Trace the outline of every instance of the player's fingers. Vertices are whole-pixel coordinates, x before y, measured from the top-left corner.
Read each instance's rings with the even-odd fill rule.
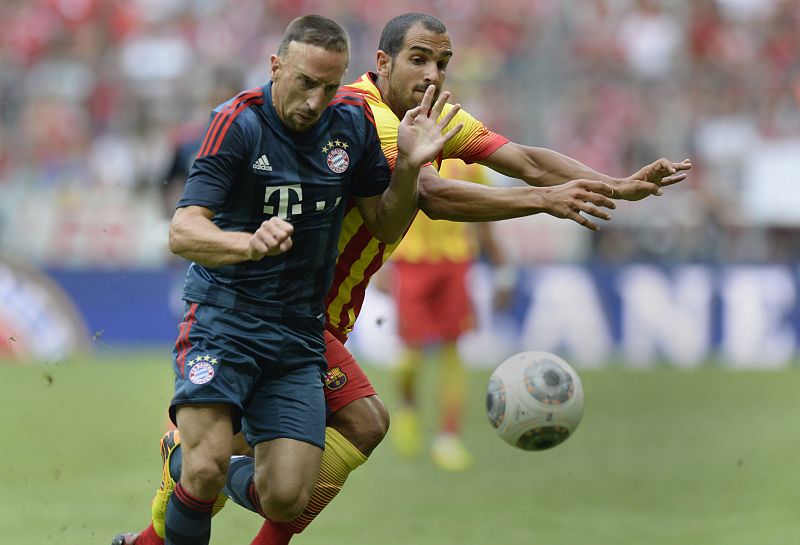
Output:
[[[249,243],[249,252],[250,258],[254,260],[263,258],[269,252],[269,248],[267,244],[257,236],[253,236]]]
[[[664,158],[662,158],[658,161],[659,163],[659,169],[668,171],[671,174],[675,173],[676,169],[675,168],[671,162]]]
[[[643,180],[635,180],[632,182],[633,188],[632,186],[631,192],[636,194],[640,194],[643,192],[649,193],[652,195],[661,195],[663,192],[658,184],[650,182]]]
[[[611,216],[609,212],[592,204],[588,203],[584,203],[580,208],[582,212],[603,220],[610,220]]]
[[[439,96],[434,105],[429,116],[433,119],[438,119],[445,106],[449,100],[452,94],[448,91],[443,91]]]
[[[275,233],[267,229],[259,229],[254,236],[255,242],[259,248],[265,248],[267,251],[272,249],[278,247],[281,241]]]
[[[422,109],[423,113],[427,114],[430,110],[436,88],[433,84],[429,85],[424,94],[420,106]]]
[[[688,170],[692,168],[692,164],[690,159],[686,159],[685,160],[679,163],[672,163],[672,166],[678,171]]]
[[[464,125],[463,123],[460,123],[448,131],[443,136],[444,141],[447,141],[451,139],[456,134],[461,130],[462,130]]]
[[[293,232],[293,226],[284,220],[276,221],[275,220],[280,218],[272,218],[264,222],[263,222],[256,234],[262,237],[263,240],[270,244],[273,239],[278,242],[279,242],[289,237]]]
[[[442,128],[446,127],[454,118],[461,108],[461,104],[454,104],[453,106],[441,120],[439,121],[438,126]]]
[[[684,172],[679,172],[669,176],[662,179],[660,183],[661,187],[672,185],[681,182],[687,178],[687,174]]]
[[[614,188],[610,185],[600,181],[583,179],[581,180],[576,180],[576,183],[590,192],[610,197],[615,196]]]
[[[407,111],[404,119],[408,122],[412,122],[423,113],[423,107],[420,105]]]
[[[585,217],[578,213],[575,213],[568,216],[568,218],[585,227],[591,230],[596,231],[598,226]]]
[[[292,235],[294,230],[293,225],[288,221],[277,216],[273,216],[269,221],[275,230],[282,232],[284,232],[288,235]]]
[[[280,243],[279,248],[281,252],[285,252],[291,249],[293,245],[293,241],[291,238],[287,238],[287,239]]]
[[[591,203],[596,206],[605,208],[610,209],[616,209],[616,205],[615,201],[605,195],[593,192],[588,192],[583,200]]]

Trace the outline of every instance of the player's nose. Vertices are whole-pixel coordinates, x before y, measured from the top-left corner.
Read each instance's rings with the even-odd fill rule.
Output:
[[[424,75],[424,80],[426,85],[433,84],[438,88],[440,84],[440,73],[436,64],[434,63],[428,63],[425,68]]]
[[[323,89],[319,88],[314,90],[309,96],[306,102],[307,107],[315,114],[319,115],[321,111],[326,107],[329,100]]]

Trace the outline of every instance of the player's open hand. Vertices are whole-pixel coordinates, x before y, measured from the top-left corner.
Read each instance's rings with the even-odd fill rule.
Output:
[[[662,158],[644,167],[631,176],[620,181],[613,185],[615,192],[612,197],[632,201],[640,200],[650,195],[660,196],[663,192],[663,188],[683,181],[687,176],[687,172],[693,165],[688,158],[678,164]]]
[[[431,105],[435,91],[435,86],[430,85],[427,89],[419,106],[408,111],[401,122],[398,132],[398,161],[405,160],[409,166],[419,167],[432,161],[441,150],[445,143],[463,128],[463,124],[460,123],[443,134],[442,132],[452,120],[460,108],[460,104],[455,105],[439,120],[441,114],[450,97],[450,93],[446,91],[442,92],[431,109]]]
[[[259,228],[252,236],[249,241],[248,256],[250,260],[259,260],[268,255],[275,255],[288,251],[292,246],[293,242],[291,237],[294,228],[290,223],[278,217],[274,216],[263,222]]]
[[[616,205],[611,197],[614,192],[611,186],[603,182],[591,180],[579,179],[559,185],[546,188],[535,188],[544,193],[545,205],[543,211],[555,217],[574,221],[591,230],[597,230],[597,225],[581,213],[604,220],[610,220],[610,215],[605,209],[615,209]]]

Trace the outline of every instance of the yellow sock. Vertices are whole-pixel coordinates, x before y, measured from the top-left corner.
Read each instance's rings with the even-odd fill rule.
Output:
[[[455,343],[449,343],[442,347],[440,358],[440,369],[439,392],[441,403],[441,418],[440,431],[447,433],[458,433],[461,427],[462,415],[466,397],[467,385],[467,373],[461,360]]]
[[[295,519],[285,524],[291,528],[292,533],[301,533],[325,507],[331,502],[341,489],[350,473],[364,463],[368,458],[334,428],[326,427],[325,445],[319,475],[310,499],[303,513]]]
[[[397,369],[397,379],[399,386],[401,399],[406,406],[411,406],[415,405],[416,399],[416,387],[421,366],[424,358],[424,354],[421,350],[408,347]]]

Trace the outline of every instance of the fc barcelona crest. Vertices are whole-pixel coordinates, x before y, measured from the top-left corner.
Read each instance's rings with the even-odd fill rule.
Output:
[[[322,148],[322,152],[327,154],[326,160],[328,168],[334,173],[341,174],[345,172],[349,166],[349,156],[346,150],[348,146],[347,142],[336,141],[328,142],[328,144]]]
[[[341,388],[346,384],[348,379],[346,374],[342,372],[341,367],[336,367],[328,370],[323,376],[323,380],[327,388],[331,390],[337,390]]]

